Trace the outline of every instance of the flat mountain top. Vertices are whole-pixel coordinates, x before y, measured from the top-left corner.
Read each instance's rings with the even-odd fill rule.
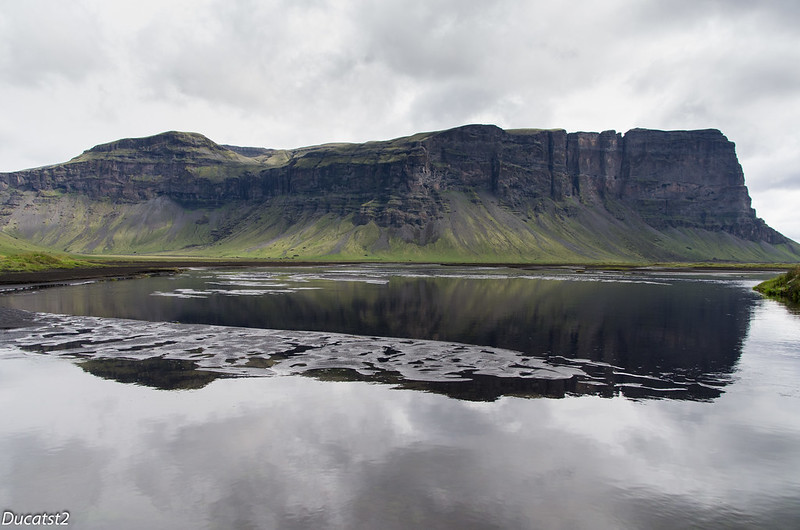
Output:
[[[98,145],[65,163],[0,175],[0,230],[45,248],[94,253],[182,253],[193,255],[321,259],[369,259],[439,261],[591,262],[604,261],[741,261],[790,262],[800,260],[800,247],[756,217],[733,144],[717,129],[666,131],[636,128],[627,132],[568,132],[562,129],[502,129],[493,125],[474,124],[387,140],[358,143],[333,143],[289,149],[221,145],[198,133],[171,131],[144,138],[129,138]]]

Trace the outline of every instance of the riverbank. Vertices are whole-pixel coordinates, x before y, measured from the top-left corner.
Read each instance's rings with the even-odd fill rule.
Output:
[[[777,277],[761,283],[753,289],[765,295],[794,304],[800,304],[800,267],[796,267],[786,273]]]
[[[192,267],[240,267],[266,265],[263,261],[198,260],[99,260],[87,266],[68,268],[55,268],[36,271],[24,271],[0,272],[0,285],[19,285],[46,284],[85,280],[118,279],[136,277],[144,275],[171,274]]]
[[[0,286],[25,286],[57,284],[73,281],[123,279],[148,275],[173,274],[192,267],[232,268],[273,266],[284,267],[365,264],[376,263],[370,262],[244,260],[166,258],[168,259],[105,259],[93,261],[87,266],[68,268],[56,268],[34,271],[0,271]],[[785,271],[793,266],[785,264],[710,264],[706,263],[630,264],[621,264],[517,263],[476,264],[464,263],[441,263],[445,266],[473,266],[506,267],[528,269],[566,268],[577,270],[645,271],[649,270],[694,272],[707,271]]]
[[[196,259],[177,258],[129,260],[104,258],[89,262],[87,266],[81,266],[69,268],[56,268],[33,271],[0,271],[0,286],[30,286],[34,284],[56,284],[84,280],[124,279],[148,275],[173,274],[189,268],[199,267],[232,268],[275,266],[313,266],[339,264],[351,264],[355,262],[329,262],[317,261],[311,262],[256,260],[233,260],[206,258]]]

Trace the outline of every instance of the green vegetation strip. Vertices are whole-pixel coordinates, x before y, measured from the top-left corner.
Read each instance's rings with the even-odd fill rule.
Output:
[[[96,267],[100,266],[98,264],[64,255],[58,255],[41,252],[27,252],[25,253],[13,254],[0,256],[0,272],[33,272],[57,269],[67,269]]]
[[[757,285],[754,289],[764,295],[790,301],[796,303],[800,303],[800,267],[795,267],[784,274],[772,279],[763,282]]]

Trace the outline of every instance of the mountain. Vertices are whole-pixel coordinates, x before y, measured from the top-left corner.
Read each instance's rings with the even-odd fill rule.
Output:
[[[13,236],[54,249],[85,253],[144,253],[342,260],[360,259],[493,262],[701,261],[800,262],[800,246],[769,227],[755,215],[733,144],[718,130],[679,131],[631,130],[624,134],[608,131],[597,133],[534,129],[504,130],[492,125],[469,125],[453,129],[364,144],[331,144],[288,150],[220,145],[197,133],[169,132],[146,138],[125,139],[97,146],[64,163],[0,175],[0,229]]]

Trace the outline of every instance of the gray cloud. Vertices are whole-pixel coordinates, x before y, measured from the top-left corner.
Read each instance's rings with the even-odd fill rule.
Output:
[[[62,2],[43,2],[32,1],[16,3],[12,8],[7,3],[5,12],[0,12],[0,76],[5,83],[24,85],[42,83],[54,78],[62,77],[72,81],[81,81],[88,75],[104,66],[106,55],[104,48],[105,40],[101,27],[92,13],[79,4],[69,4]]]
[[[154,90],[156,97],[168,95],[171,90],[188,96],[250,110],[262,110],[280,106],[288,109],[328,88],[331,82],[344,78],[355,65],[342,50],[341,19],[334,6],[321,2],[276,2],[265,4],[254,2],[219,3],[214,12],[189,13],[183,23],[176,25],[173,19],[158,19],[136,36],[135,41],[149,59],[142,66],[147,84]]]
[[[496,48],[498,35],[494,28],[506,2],[489,3],[483,2],[461,2],[450,0],[443,0],[416,4],[398,3],[387,6],[383,4],[365,3],[359,11],[360,47],[368,51],[370,59],[384,63],[394,72],[417,79],[439,79],[470,78],[490,67],[491,53]]]

